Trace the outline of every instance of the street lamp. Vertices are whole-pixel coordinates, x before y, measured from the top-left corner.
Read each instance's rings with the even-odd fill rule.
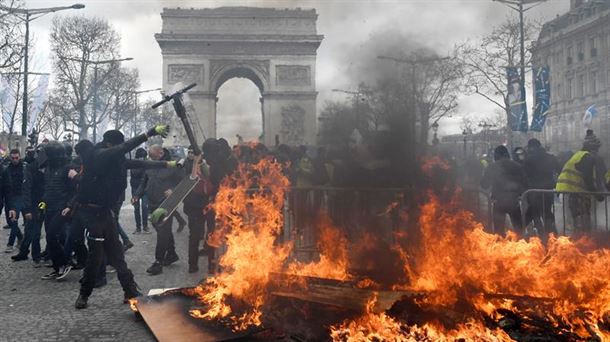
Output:
[[[69,6],[30,9],[18,8],[12,8],[0,5],[0,9],[9,13],[25,15],[25,18],[21,18],[26,24],[24,54],[24,63],[23,61],[24,69],[23,73],[24,75],[24,85],[22,108],[22,136],[27,136],[28,106],[28,65],[29,53],[28,49],[29,43],[29,23],[34,20],[43,16],[49,13],[57,12],[62,10],[75,9],[80,9],[85,8],[85,5],[79,3]]]
[[[157,91],[162,91],[162,88],[156,88],[152,89],[144,90],[129,92],[135,95],[135,108],[133,118],[133,122],[132,133],[134,137],[137,134],[138,130],[138,126],[137,117],[140,109],[139,104],[139,94]]]
[[[94,79],[93,83],[94,89],[93,104],[93,108],[92,112],[93,116],[93,136],[92,138],[94,142],[97,142],[97,116],[98,86],[97,82],[98,76],[98,66],[102,64],[118,63],[124,61],[130,61],[134,59],[130,57],[114,59],[93,61],[94,60],[72,58],[70,57],[64,57],[60,56],[59,58],[78,62],[84,62],[94,65]]]

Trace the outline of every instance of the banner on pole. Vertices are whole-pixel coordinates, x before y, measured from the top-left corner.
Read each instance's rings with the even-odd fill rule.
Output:
[[[507,96],[509,107],[509,126],[512,131],[518,131],[527,132],[528,128],[528,118],[525,97],[525,89],[521,88],[520,76],[517,67],[506,67],[507,77],[507,87],[508,89]]]
[[[532,114],[532,120],[530,129],[537,132],[541,132],[546,120],[546,117],[550,108],[550,94],[549,67],[540,67],[542,68],[533,67],[534,87],[535,91],[534,102],[534,111]]]

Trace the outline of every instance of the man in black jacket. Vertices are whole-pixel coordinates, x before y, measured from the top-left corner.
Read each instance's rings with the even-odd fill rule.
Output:
[[[44,175],[41,171],[38,158],[36,158],[36,151],[32,149],[26,152],[26,157],[25,159],[26,165],[22,190],[23,196],[23,211],[25,222],[25,228],[24,237],[20,246],[19,253],[11,257],[14,261],[27,260],[30,246],[33,261],[35,267],[40,267],[41,251],[40,244],[40,240],[42,224],[42,217],[38,206],[42,199],[44,188]]]
[[[53,271],[41,278],[44,280],[60,280],[66,277],[71,270],[71,263],[66,256],[64,250],[64,246],[67,234],[66,227],[67,219],[63,211],[67,206],[74,193],[74,184],[69,177],[70,166],[67,159],[64,146],[60,143],[56,142],[51,142],[44,146],[44,151],[47,160],[42,166],[44,166],[44,185],[42,199],[38,207],[44,212],[44,225],[45,229],[47,246],[53,265]]]
[[[178,170],[164,169],[146,170],[143,180],[134,197],[132,203],[140,199],[143,195],[147,195],[150,212],[154,212],[165,199],[171,194],[172,190],[180,181],[182,177],[182,171]],[[173,216],[168,219],[162,225],[155,227],[157,234],[155,253],[155,262],[147,269],[147,273],[154,275],[162,274],[162,267],[167,266],[179,260],[179,258],[175,250],[174,239],[172,231]],[[158,145],[154,145],[149,148],[149,154],[152,160],[170,160],[170,156],[166,153],[162,147]]]
[[[510,216],[513,227],[518,234],[523,234],[522,229],[521,212],[519,202],[520,195],[527,189],[527,179],[522,166],[511,159],[508,150],[505,146],[501,145],[494,150],[494,162],[487,168],[481,181],[482,188],[491,188],[491,198],[494,204],[493,215],[493,221],[495,233],[505,234],[505,224],[506,213]]]
[[[22,212],[24,207],[22,190],[26,165],[21,159],[20,153],[18,149],[12,149],[10,152],[10,162],[2,173],[3,190],[5,188],[6,208],[9,212],[9,217],[8,224],[11,229],[7,246],[6,252],[9,253],[13,252],[13,245],[17,239],[17,248],[19,248],[23,238],[23,235],[18,225],[19,216]]]
[[[144,233],[150,233],[148,226],[148,205],[146,197],[144,196],[137,201],[132,203],[134,207],[134,216],[136,224],[136,229],[134,234],[138,234],[144,231]],[[130,184],[132,195],[133,197],[142,182],[144,177],[145,169],[134,169],[130,170]],[[138,148],[135,153],[135,160],[145,160],[148,155],[144,148]]]
[[[89,298],[95,285],[96,275],[105,255],[109,264],[116,269],[117,275],[124,292],[124,302],[141,295],[124,258],[123,247],[119,240],[116,222],[112,209],[124,194],[127,180],[126,176],[127,164],[125,154],[134,149],[152,136],[158,135],[166,136],[169,130],[168,126],[158,125],[147,132],[125,142],[123,134],[115,129],[104,133],[103,145],[95,149],[90,157],[83,161],[83,172],[79,185],[79,190],[75,200],[88,230],[89,254],[81,283],[80,293],[75,304],[76,309],[83,309],[87,307]]]
[[[530,189],[546,189],[551,190],[555,188],[556,178],[561,171],[561,166],[556,157],[546,152],[538,139],[532,138],[527,142],[527,153],[523,164]],[[554,201],[554,197],[553,193],[533,193],[526,199],[529,205],[526,222],[534,221],[536,228],[544,228],[544,234],[557,233],[554,222],[555,219],[552,210]]]

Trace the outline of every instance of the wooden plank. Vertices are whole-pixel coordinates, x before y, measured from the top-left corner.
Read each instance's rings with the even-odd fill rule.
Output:
[[[361,311],[365,311],[367,304],[371,298],[376,297],[377,299],[372,311],[378,313],[383,312],[391,308],[394,303],[405,296],[411,297],[421,295],[422,293],[406,291],[396,291],[363,289],[355,287],[356,282],[352,281],[343,281],[331,279],[276,273],[272,275],[273,286],[272,295],[280,297],[289,298],[353,310]]]
[[[194,318],[190,316],[188,310],[194,303],[195,298],[188,297],[177,291],[171,291],[157,296],[145,297],[136,304],[137,309],[157,340],[160,342],[186,342],[197,341],[201,342],[224,341],[228,341],[241,338],[248,336],[250,332],[233,333],[227,326],[223,328],[203,320]]]

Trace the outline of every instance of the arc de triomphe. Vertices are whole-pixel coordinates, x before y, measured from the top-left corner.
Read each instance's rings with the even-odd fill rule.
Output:
[[[248,78],[258,87],[262,95],[261,104],[263,115],[263,125],[264,143],[271,147],[277,141],[291,145],[314,144],[316,136],[316,95],[315,80],[316,52],[323,38],[316,30],[317,15],[315,10],[238,7],[223,7],[211,9],[164,9],[161,15],[163,23],[161,33],[155,35],[163,55],[163,87],[167,92],[177,81],[186,84],[195,82],[199,85],[189,93],[197,114],[191,120],[197,120],[198,139],[202,142],[201,129],[206,137],[216,137],[216,113],[217,91],[224,82],[235,77]]]

